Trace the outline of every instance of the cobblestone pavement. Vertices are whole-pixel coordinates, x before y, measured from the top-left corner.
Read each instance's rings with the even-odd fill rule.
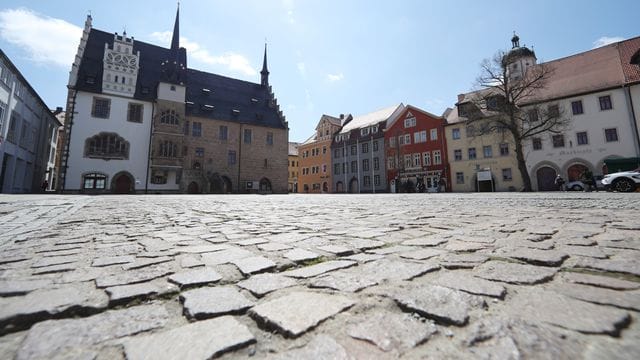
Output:
[[[594,193],[563,193],[501,194],[450,194],[282,196],[0,196],[0,359],[135,359],[262,358],[285,359],[487,358],[506,359],[531,358],[640,359],[640,194]]]

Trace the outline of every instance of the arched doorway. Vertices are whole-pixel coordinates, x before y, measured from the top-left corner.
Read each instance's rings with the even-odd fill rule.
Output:
[[[579,180],[582,178],[582,174],[588,171],[588,167],[582,164],[578,163],[577,163],[570,166],[567,171],[568,179],[568,181],[574,181]]]
[[[344,186],[342,182],[343,181],[338,181],[336,184],[336,191],[337,193],[341,193],[344,192]]]
[[[555,184],[555,179],[557,174],[556,170],[548,166],[540,167],[536,172],[537,181],[538,185],[538,191],[557,191],[558,187]]]
[[[226,176],[222,176],[222,187],[223,193],[228,194],[232,192],[232,184],[230,179]]]
[[[262,178],[259,183],[259,191],[262,192],[271,192],[272,190],[271,184],[270,180],[266,178]]]
[[[359,187],[358,180],[355,178],[354,178],[350,181],[349,186],[349,192],[352,193],[359,193]]]
[[[188,185],[187,192],[189,194],[199,194],[200,192],[199,185],[196,183],[198,182],[193,181]]]
[[[209,187],[210,193],[219,194],[227,194],[232,192],[231,180],[226,176],[221,176],[217,173],[210,177],[209,183]]]
[[[122,172],[117,174],[113,177],[112,184],[112,191],[117,194],[128,194],[133,192],[133,177],[127,172]]]
[[[327,182],[323,182],[322,189],[322,191],[326,193],[329,192],[328,184]]]

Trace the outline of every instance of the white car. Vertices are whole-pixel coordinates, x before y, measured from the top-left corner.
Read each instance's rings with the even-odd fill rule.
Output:
[[[580,191],[589,190],[590,186],[582,181],[580,180],[574,180],[576,181],[572,181],[568,182],[564,185],[566,190],[571,191]],[[601,175],[597,175],[593,177],[595,178],[597,190],[605,189],[605,187],[602,183],[603,176]]]
[[[640,168],[635,170],[613,173],[605,175],[602,180],[602,184],[604,185],[606,190],[613,190],[621,192],[631,192],[635,191],[640,184]]]

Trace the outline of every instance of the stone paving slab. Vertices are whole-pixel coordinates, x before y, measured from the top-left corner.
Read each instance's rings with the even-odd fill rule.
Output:
[[[0,195],[0,358],[32,359],[221,358],[334,358],[338,359],[439,358],[635,359],[640,351],[640,239],[640,194],[597,193],[552,193],[313,195],[266,196],[250,195],[94,196]]]

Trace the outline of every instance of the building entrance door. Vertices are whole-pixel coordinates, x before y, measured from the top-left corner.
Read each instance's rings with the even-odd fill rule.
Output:
[[[117,194],[128,194],[131,192],[132,188],[132,182],[130,177],[125,174],[120,174],[115,180],[115,187],[114,192]]]

